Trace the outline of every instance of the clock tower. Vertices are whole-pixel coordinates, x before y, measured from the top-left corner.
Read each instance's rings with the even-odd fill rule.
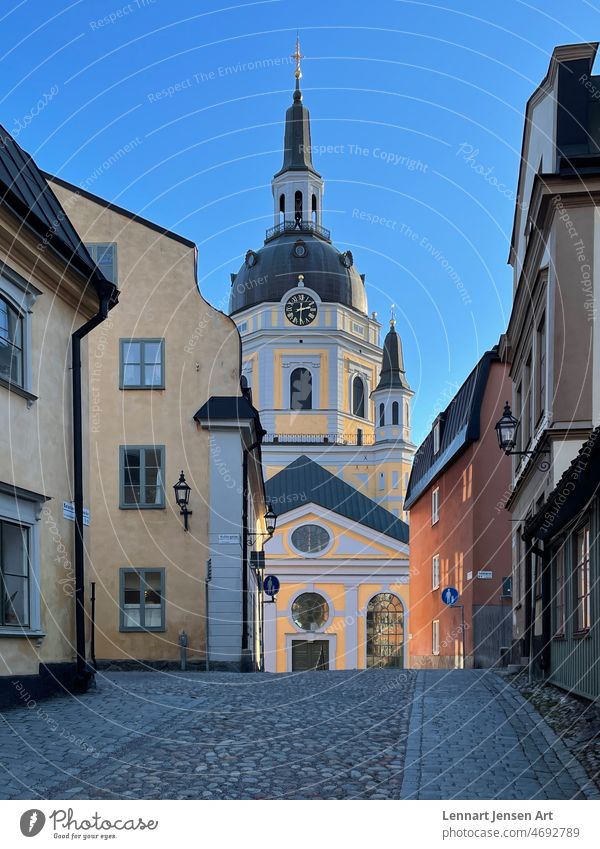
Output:
[[[383,347],[376,313],[369,314],[364,274],[359,273],[351,250],[338,250],[323,222],[324,182],[313,164],[310,119],[301,91],[300,48],[297,42],[295,82],[292,104],[286,111],[283,162],[273,179],[274,219],[261,248],[248,250],[239,272],[231,275],[230,313],[242,337],[243,383],[250,389],[266,433],[261,447],[268,492],[280,519],[275,537],[266,547],[267,569],[280,577],[283,585],[279,598],[289,604],[289,633],[279,632],[280,625],[264,626],[273,655],[266,669],[291,669],[327,656],[331,669],[371,666],[358,623],[368,610],[358,610],[360,588],[371,568],[387,570],[385,581],[365,582],[363,592],[368,603],[369,590],[399,588],[390,603],[404,617],[408,591],[408,531],[403,503],[414,449],[410,434],[410,407],[412,394],[405,371],[400,339],[393,321]],[[353,592],[342,604],[357,620],[320,647],[293,646],[295,632],[307,629],[294,623],[291,606],[299,592],[317,583],[291,580],[290,568],[311,579],[311,569],[325,567],[313,559],[338,561],[345,549],[349,549],[335,586],[353,586]],[[388,649],[405,664],[408,648],[403,636],[402,649]],[[343,640],[352,646],[348,660],[339,654]],[[326,603],[332,617],[337,603],[330,597]],[[331,635],[326,619],[316,629]],[[327,599],[327,591],[321,587],[320,599]]]

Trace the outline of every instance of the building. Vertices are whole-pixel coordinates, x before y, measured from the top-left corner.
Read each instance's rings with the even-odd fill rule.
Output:
[[[408,661],[404,617],[408,603],[408,534],[403,503],[414,446],[410,439],[410,408],[412,393],[405,372],[401,341],[393,318],[382,350],[379,321],[368,311],[365,277],[357,270],[351,251],[337,250],[323,222],[324,181],[313,164],[309,112],[302,101],[298,48],[295,87],[285,121],[283,164],[272,180],[274,219],[260,250],[247,250],[242,268],[231,277],[230,311],[242,336],[243,371],[266,432],[262,445],[268,496],[280,518],[275,536],[266,550],[266,568],[282,580],[276,605],[265,607],[265,665],[268,670],[319,668],[354,668],[383,663],[400,666]]]
[[[205,668],[207,661],[207,598],[210,610],[210,667],[233,669],[258,666],[258,617],[242,615],[242,609],[258,607],[256,578],[249,564],[250,553],[264,531],[265,502],[259,451],[262,431],[256,412],[242,395],[240,384],[240,337],[232,320],[206,302],[199,291],[196,273],[197,252],[193,242],[55,177],[49,179],[102,269],[123,290],[119,310],[91,336],[90,353],[91,490],[90,497],[90,579],[95,585],[95,656],[99,664],[123,668],[141,665],[168,667],[180,663],[181,641],[186,644],[187,662],[191,668]],[[182,474],[191,491],[183,514],[177,504],[173,488]],[[251,571],[254,585],[246,580]]]
[[[600,424],[600,335],[595,330],[598,318],[594,295],[598,273],[596,254],[600,225],[597,212],[600,171],[599,139],[600,125],[594,87],[600,80],[591,74],[597,44],[559,46],[554,50],[546,77],[527,102],[510,259],[514,274],[514,300],[507,332],[508,357],[511,363],[512,409],[519,424],[512,447],[512,477],[507,504],[513,523],[514,662],[530,664],[535,675],[548,675],[550,660],[550,589],[545,541],[526,531],[547,502],[594,427]],[[579,636],[588,638],[587,628]]]
[[[81,348],[85,353],[87,332],[104,321],[118,297],[114,285],[104,278],[82,243],[67,214],[36,165],[4,129],[0,128],[0,619],[0,704],[25,703],[61,689],[85,690],[90,677],[86,662],[86,638],[83,603],[84,581],[84,470],[88,464],[87,423],[87,368],[81,366]]]
[[[495,428],[510,388],[507,368],[495,348],[485,353],[445,410],[436,417],[431,430],[415,454],[405,505],[410,511],[411,539],[410,577],[411,595],[411,658],[413,667],[438,668],[487,667],[498,663],[511,641],[511,524],[502,502],[509,484],[508,465],[499,453]],[[448,605],[446,595],[449,587],[459,591],[456,603]]]

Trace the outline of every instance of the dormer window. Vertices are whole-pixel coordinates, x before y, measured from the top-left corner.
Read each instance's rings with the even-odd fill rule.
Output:
[[[440,425],[439,421],[435,423],[433,430],[433,450],[434,454],[439,453],[440,447]]]

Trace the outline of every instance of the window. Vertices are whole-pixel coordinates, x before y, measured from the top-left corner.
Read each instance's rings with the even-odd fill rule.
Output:
[[[392,404],[392,425],[399,425],[399,403],[395,400]]]
[[[404,405],[404,427],[409,429],[410,425],[410,409],[409,402],[405,400]]]
[[[364,336],[364,330],[363,326],[355,322],[353,322],[352,328],[354,333],[355,333],[359,335]]]
[[[378,486],[379,490],[384,490],[385,488],[385,473],[383,472],[379,472],[378,477]]]
[[[365,417],[365,388],[363,379],[358,375],[354,377],[352,385],[352,409],[353,415],[363,418]]]
[[[248,327],[247,322],[248,321],[243,321],[245,322],[241,322],[238,326],[238,330],[240,334],[246,332]]]
[[[164,339],[120,339],[120,388],[143,389],[164,388]]]
[[[298,223],[302,221],[303,217],[303,203],[302,192],[298,190],[295,193],[295,221]]]
[[[546,367],[546,340],[545,315],[543,315],[537,329],[537,393],[536,416],[536,421],[540,420],[545,410]]]
[[[120,446],[120,505],[121,509],[143,508],[147,509],[164,507],[164,446]]]
[[[590,527],[588,523],[576,533],[575,570],[576,625],[578,632],[586,631],[591,627],[590,584]]]
[[[439,655],[440,651],[440,625],[439,620],[433,620],[432,625],[432,655]]]
[[[515,392],[515,403],[514,407],[516,416],[522,425],[517,428],[516,435],[516,441],[515,450],[521,450],[523,446],[523,424],[522,426],[523,418],[522,393],[522,385],[519,383]]]
[[[290,375],[290,406],[292,410],[312,410],[312,376],[310,371],[305,368],[295,368]]]
[[[107,280],[117,285],[117,243],[86,243],[86,247],[92,259]]]
[[[566,593],[565,570],[565,555],[564,546],[561,545],[555,552],[554,559],[554,592],[553,590],[555,613],[554,632],[555,636],[562,636],[565,634],[566,616]]]
[[[120,623],[120,631],[165,630],[164,588],[165,582],[165,576],[164,569],[139,569],[121,568],[120,573],[120,594],[121,598]]]
[[[502,585],[501,596],[504,598],[512,598],[512,576],[506,576],[502,578]]]
[[[378,594],[371,599],[367,607],[366,626],[366,668],[379,667],[402,668],[403,664],[404,629],[404,612],[402,604],[399,598],[393,594],[385,592]]]
[[[30,627],[29,577],[29,532],[27,528],[18,524],[1,520],[0,525],[0,626],[9,626]]]
[[[393,470],[392,473],[392,488],[394,489],[398,489],[399,485],[399,473],[397,470]]]
[[[432,517],[431,524],[433,525],[439,521],[439,487],[436,487],[432,492]]]
[[[523,425],[522,423],[524,445],[527,445],[533,436],[533,396],[532,373],[532,357],[530,352],[525,364],[524,378],[523,383],[523,389],[525,396],[524,401]]]
[[[319,553],[326,549],[330,542],[331,538],[327,529],[319,525],[311,524],[306,524],[295,528],[291,535],[291,541],[293,546],[298,550],[306,553],[313,554]]]
[[[432,589],[434,590],[439,588],[440,584],[440,559],[439,555],[434,555],[432,559]]]
[[[299,629],[307,631],[315,631],[324,626],[329,618],[329,607],[327,602],[324,597],[317,593],[310,592],[300,594],[292,604],[291,612],[293,621]]]
[[[433,433],[433,449],[434,455],[438,453],[440,449],[440,423],[439,421],[434,424]]]
[[[21,314],[6,300],[0,296],[0,377],[8,382],[20,386],[24,386],[23,339],[23,323]]]
[[[379,427],[383,427],[385,423],[385,408],[383,403],[379,403]]]

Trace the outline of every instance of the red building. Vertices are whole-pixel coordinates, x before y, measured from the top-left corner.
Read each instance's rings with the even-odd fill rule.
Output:
[[[411,604],[409,625],[411,665],[415,667],[451,668],[491,666],[500,659],[502,649],[511,645],[511,521],[504,505],[509,495],[510,465],[498,448],[495,425],[502,414],[505,401],[512,396],[507,366],[501,361],[496,347],[485,353],[445,410],[437,416],[430,432],[416,453],[406,496],[405,508],[410,510],[410,584]],[[453,606],[443,602],[451,596],[444,592],[449,587],[458,590],[458,599]]]

